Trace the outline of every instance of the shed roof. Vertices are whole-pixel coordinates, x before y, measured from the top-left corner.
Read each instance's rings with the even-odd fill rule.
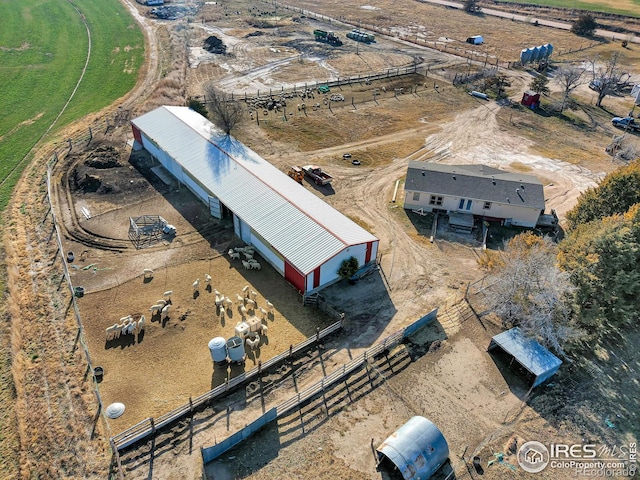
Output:
[[[307,274],[349,246],[376,241],[377,238],[286,175],[236,139],[225,134],[208,120],[188,107],[162,106],[133,120],[132,123],[169,155],[187,172],[240,218],[251,227],[303,274]]]
[[[429,420],[421,416],[414,416],[383,442],[377,449],[379,460],[386,456],[398,469],[406,480],[429,479],[447,459],[449,455],[449,449],[445,438],[438,428]]]
[[[533,208],[544,211],[545,205],[543,187],[542,183],[534,176],[508,172],[484,165],[447,165],[428,162],[410,161],[408,167],[405,190],[418,191],[433,194],[438,194]]]
[[[547,349],[533,339],[525,337],[517,326],[516,327],[494,336],[491,342],[494,346],[500,346],[503,350],[511,355],[525,368],[530,372],[537,377],[556,370],[563,362]]]

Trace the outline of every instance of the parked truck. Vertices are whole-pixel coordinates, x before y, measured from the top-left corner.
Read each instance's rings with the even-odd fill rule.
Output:
[[[320,41],[328,43],[335,46],[341,46],[343,43],[335,33],[330,31],[328,32],[323,30],[315,29],[314,33],[316,41]]]
[[[307,177],[309,177],[312,181],[318,185],[327,185],[331,183],[333,179],[329,174],[323,171],[320,167],[311,165],[301,167]]]

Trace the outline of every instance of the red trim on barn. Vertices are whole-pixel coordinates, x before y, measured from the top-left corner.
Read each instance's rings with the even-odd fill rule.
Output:
[[[313,287],[314,289],[318,287],[320,284],[320,266],[318,266],[314,271],[314,276]]]
[[[300,293],[304,293],[306,290],[306,277],[301,273],[287,261],[285,259],[285,279],[291,283]]]
[[[138,143],[142,145],[142,137],[140,129],[136,127],[136,126],[132,124],[132,129],[134,138]]]
[[[366,247],[365,260],[365,264],[369,263],[371,259],[373,242],[367,242]]]

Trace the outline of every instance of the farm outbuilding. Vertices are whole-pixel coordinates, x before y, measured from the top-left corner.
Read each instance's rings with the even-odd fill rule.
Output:
[[[471,215],[490,221],[499,221],[503,224],[526,227],[536,227],[545,208],[543,185],[535,176],[507,172],[484,165],[447,165],[429,162],[409,161],[405,186],[404,209],[418,209],[447,214],[455,213]]]
[[[316,291],[339,280],[337,272],[343,260],[355,257],[361,265],[375,261],[379,242],[377,238],[286,175],[232,136],[225,134],[208,120],[188,107],[163,106],[132,120],[132,128],[137,148],[144,148],[177,180],[208,206],[211,216],[218,219],[231,217],[236,235],[245,243],[253,246],[260,255],[302,293]]]
[[[445,438],[438,428],[429,420],[421,416],[414,416],[397,430],[380,445],[376,450],[379,462],[378,467],[383,468],[391,467],[397,469],[405,480],[428,480],[445,462],[449,456],[449,449]]]
[[[493,337],[488,348],[488,351],[499,348],[508,354],[534,377],[532,387],[538,386],[556,373],[563,362],[547,349],[533,339],[525,337],[517,326]]]
[[[530,108],[534,110],[540,105],[540,94],[532,91],[525,91],[521,100],[521,104]]]

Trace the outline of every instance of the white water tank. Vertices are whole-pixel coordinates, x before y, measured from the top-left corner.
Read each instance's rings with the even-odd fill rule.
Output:
[[[227,340],[226,346],[229,358],[230,361],[236,363],[243,363],[245,359],[245,352],[243,339],[238,336],[233,336]]]
[[[226,340],[222,337],[216,337],[211,339],[208,345],[210,352],[212,360],[217,364],[224,363],[227,361],[227,349]]]

